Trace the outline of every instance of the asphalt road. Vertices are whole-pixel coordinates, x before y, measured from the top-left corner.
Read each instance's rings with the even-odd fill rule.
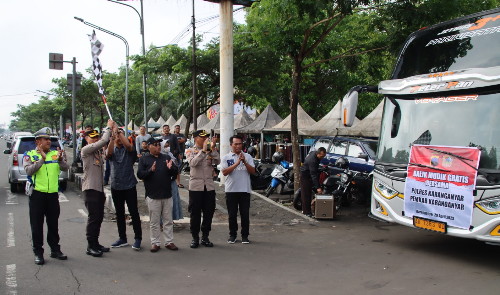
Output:
[[[216,220],[211,233],[215,248],[189,249],[190,236],[187,224],[174,232],[174,239],[180,250],[175,252],[164,249],[150,254],[147,240],[149,234],[148,223],[143,223],[144,249],[138,253],[129,247],[112,250],[99,259],[85,255],[85,208],[79,192],[71,184],[61,200],[60,230],[62,250],[70,258],[66,261],[51,259],[46,248],[46,265],[34,266],[31,245],[28,212],[28,199],[24,194],[10,194],[6,172],[6,155],[2,154],[0,172],[0,294],[236,294],[498,294],[500,289],[499,248],[471,240],[461,239],[409,228],[377,222],[366,217],[366,212],[352,210],[334,221],[277,223],[256,218],[251,220],[251,245],[238,244],[230,245],[226,243],[228,228],[223,218]],[[108,245],[117,238],[116,223],[103,222],[100,243]],[[132,238],[132,229],[128,225],[127,231]],[[0,141],[0,150],[6,142]],[[272,210],[283,210],[277,207]]]

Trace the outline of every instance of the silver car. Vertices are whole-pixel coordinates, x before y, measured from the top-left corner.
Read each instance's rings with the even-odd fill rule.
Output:
[[[4,154],[9,154],[8,163],[8,180],[10,184],[10,189],[13,194],[19,191],[24,191],[24,187],[27,180],[27,175],[23,166],[23,157],[25,153],[36,148],[35,137],[33,136],[19,136],[12,144],[10,149],[4,150]],[[61,171],[59,177],[59,187],[60,191],[64,191],[67,187],[68,175],[68,171]],[[55,150],[58,148],[65,149],[57,136],[51,136],[51,150]]]

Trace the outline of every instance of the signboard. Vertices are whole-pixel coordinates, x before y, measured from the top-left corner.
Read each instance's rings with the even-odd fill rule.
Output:
[[[480,152],[479,148],[421,145],[413,145],[411,149],[410,158],[404,193],[404,205],[405,215],[414,218],[414,226],[445,233],[447,225],[465,229],[470,228],[474,198],[473,193],[476,181],[477,171],[479,164]]]

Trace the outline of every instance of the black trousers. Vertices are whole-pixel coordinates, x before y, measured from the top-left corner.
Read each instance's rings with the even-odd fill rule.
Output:
[[[189,191],[189,201],[188,210],[190,214],[190,230],[193,238],[198,240],[200,229],[200,221],[201,223],[201,230],[203,237],[208,237],[211,230],[211,226],[214,213],[216,205],[215,196],[215,190],[209,191],[208,192],[205,187],[205,191]],[[201,215],[203,212],[203,221],[201,221]]]
[[[301,174],[300,184],[301,186],[301,194],[302,206],[302,210],[304,214],[312,214],[311,209],[312,193],[312,180],[310,176],[310,175]]]
[[[44,219],[46,220],[47,226],[47,242],[53,252],[56,251],[60,251],[58,228],[58,220],[60,213],[60,208],[58,196],[58,193],[44,193],[34,190],[32,194],[29,198],[29,212],[32,237],[32,245],[34,253],[40,255],[44,253],[43,244],[43,235]]]
[[[100,230],[104,215],[104,206],[106,198],[104,193],[99,191],[93,190],[85,190],[83,193],[86,207],[88,211],[88,219],[86,229],[86,235],[90,246],[97,246]]]
[[[133,228],[135,235],[134,239],[142,240],[142,231],[140,218],[138,210],[137,195],[137,191],[135,185],[134,187],[126,190],[117,190],[111,189],[112,197],[113,201],[116,211],[116,216],[118,231],[120,239],[127,240],[126,230],[125,207],[126,202],[132,221]]]
[[[238,228],[237,217],[239,208],[241,223],[241,237],[248,237],[249,233],[249,226],[250,222],[249,220],[250,198],[250,194],[245,192],[235,192],[231,193],[227,192],[226,195],[226,203],[228,211],[229,219],[229,236],[237,236]]]

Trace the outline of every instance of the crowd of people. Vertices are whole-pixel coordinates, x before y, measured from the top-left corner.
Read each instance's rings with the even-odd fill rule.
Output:
[[[191,248],[215,246],[209,239],[216,202],[214,177],[214,166],[221,164],[225,182],[226,202],[229,218],[229,244],[234,244],[237,239],[238,228],[237,217],[239,211],[241,219],[241,243],[249,244],[249,215],[251,186],[250,175],[255,173],[255,165],[252,156],[242,151],[243,137],[233,135],[230,139],[231,151],[226,155],[220,156],[216,145],[217,137],[210,137],[203,129],[193,132],[193,145],[186,150],[186,137],[180,133],[180,126],[176,125],[172,134],[169,125],[163,125],[163,135],[158,139],[146,133],[146,128],[141,125],[139,135],[127,137],[124,130],[119,128],[114,121],[108,120],[106,128],[100,133],[88,125],[83,135],[79,155],[83,164],[82,192],[88,215],[86,230],[87,245],[86,253],[94,257],[100,257],[111,249],[99,243],[101,225],[104,217],[104,207],[106,199],[103,187],[109,183],[116,212],[118,239],[109,246],[115,248],[128,246],[126,227],[125,203],[129,209],[134,235],[134,241],[131,247],[135,250],[140,250],[143,237],[138,207],[137,178],[143,181],[145,189],[145,198],[149,213],[150,251],[154,253],[161,249],[162,244],[169,250],[178,250],[173,238],[173,221],[183,218],[179,189],[184,187],[180,182],[180,167],[185,157],[190,167],[188,211],[190,215]],[[68,257],[62,252],[59,244],[58,221],[60,210],[58,199],[58,179],[60,170],[65,170],[69,168],[63,151],[50,151],[50,135],[39,131],[35,135],[37,148],[26,153],[24,159],[24,167],[33,186],[33,192],[30,196],[29,208],[35,264],[44,264],[43,233],[44,216],[47,224],[47,241],[53,258],[64,260]],[[134,165],[138,160],[137,173],[134,172]]]

